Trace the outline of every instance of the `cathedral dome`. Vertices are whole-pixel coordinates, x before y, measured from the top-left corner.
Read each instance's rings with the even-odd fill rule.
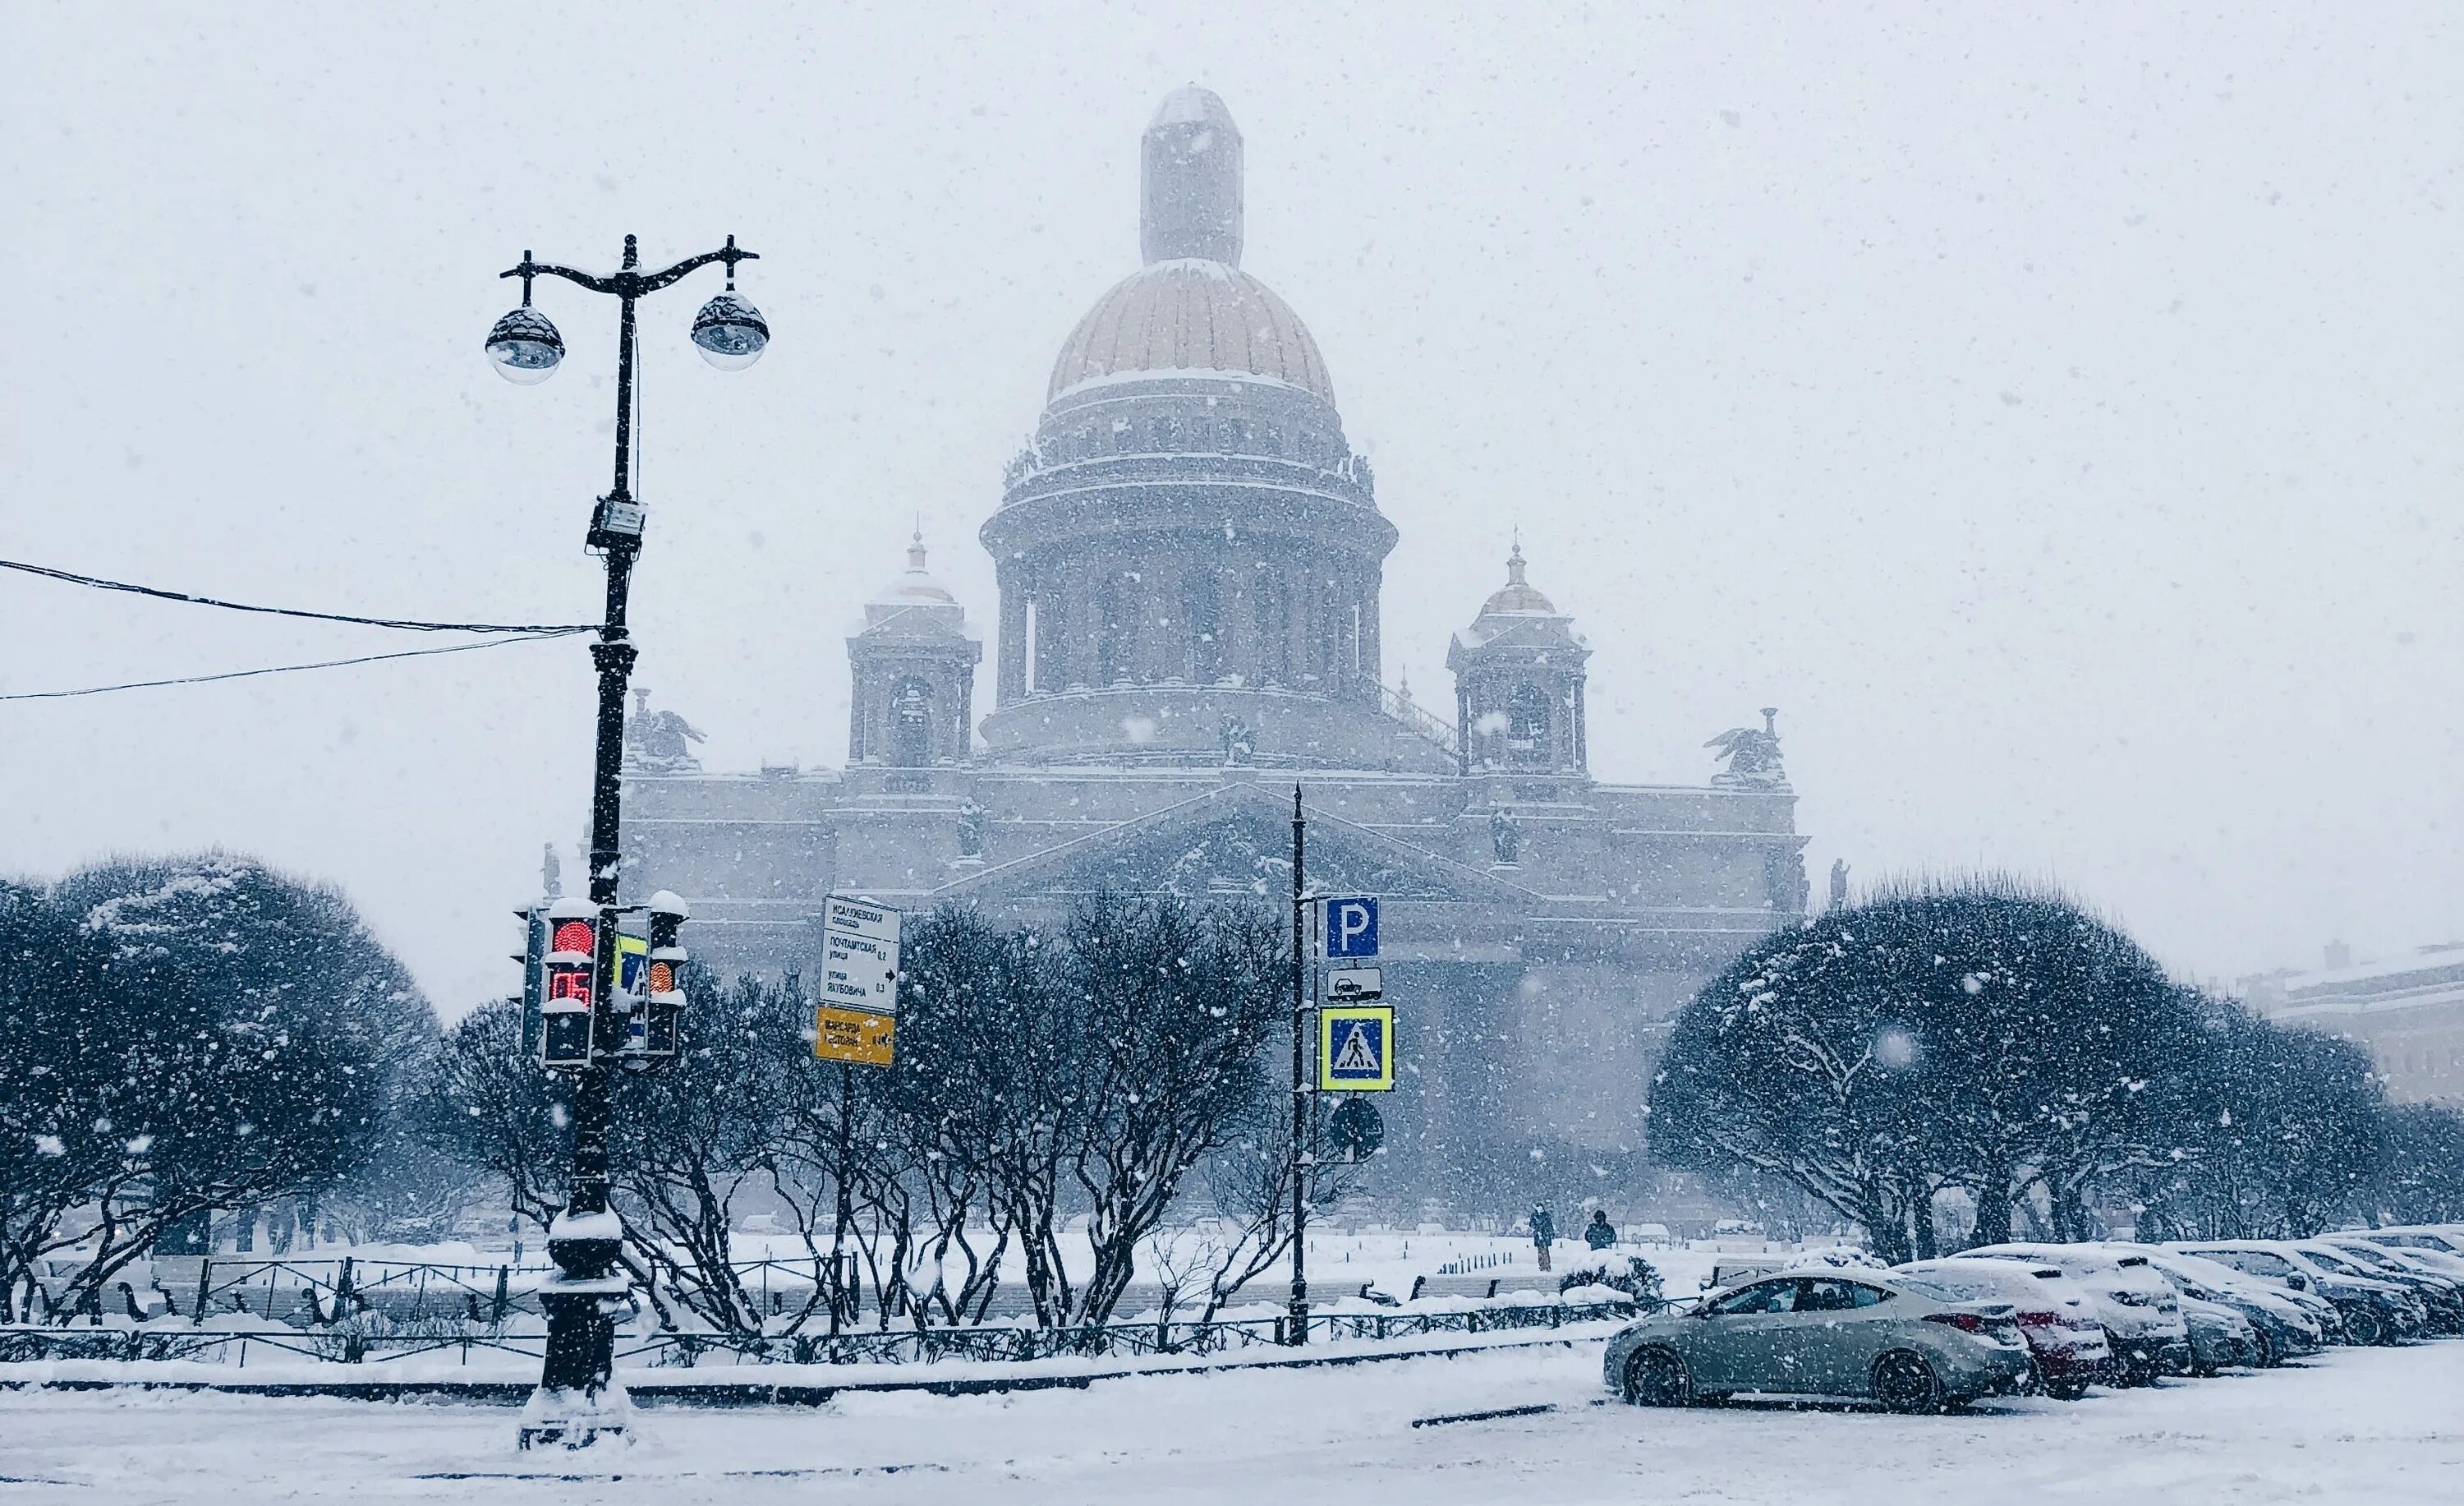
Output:
[[[1315,342],[1287,302],[1240,267],[1243,239],[1243,141],[1221,97],[1193,85],[1168,95],[1141,139],[1140,244],[1145,265],[1103,295],[1067,338],[1053,369],[1046,399],[1108,379],[1140,376],[1222,376],[1265,378],[1333,403],[1331,383]]]
[[[1094,381],[1133,375],[1230,374],[1262,377],[1306,390],[1332,404],[1331,382],[1315,342],[1289,305],[1256,277],[1224,262],[1184,256],[1150,263],[1108,291],[1077,325],[1063,347],[1052,373],[1046,400]]]

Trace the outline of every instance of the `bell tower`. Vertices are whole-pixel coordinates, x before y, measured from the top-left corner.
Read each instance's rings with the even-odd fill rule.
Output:
[[[1518,539],[1507,560],[1507,583],[1486,600],[1473,625],[1451,640],[1446,664],[1456,676],[1461,772],[1588,777],[1584,665],[1591,652],[1572,627],[1572,620],[1528,582]]]
[[[909,568],[865,607],[865,628],[847,639],[851,682],[848,764],[917,768],[970,762],[973,681],[983,649],[966,624],[963,609],[929,573],[919,530],[909,547]]]

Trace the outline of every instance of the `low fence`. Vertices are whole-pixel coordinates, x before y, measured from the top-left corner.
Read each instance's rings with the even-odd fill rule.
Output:
[[[535,1288],[553,1269],[543,1262],[489,1265],[403,1261],[363,1257],[261,1259],[160,1255],[145,1265],[134,1282],[122,1278],[87,1296],[77,1315],[61,1314],[63,1277],[36,1282],[41,1307],[50,1317],[153,1318],[162,1316],[259,1318],[298,1327],[328,1323],[355,1314],[381,1314],[397,1323],[445,1319],[499,1325],[514,1314],[541,1315]],[[825,1259],[798,1260],[768,1259],[736,1262],[733,1268],[748,1295],[771,1315],[805,1303],[822,1283],[828,1262]],[[842,1279],[855,1285],[862,1276],[850,1260]]]
[[[1153,1320],[1073,1327],[978,1326],[784,1336],[750,1341],[710,1334],[664,1333],[618,1340],[617,1363],[650,1368],[757,1364],[927,1364],[944,1362],[1014,1362],[1064,1357],[1103,1358],[1213,1355],[1287,1343],[1290,1318],[1280,1317],[1202,1322]],[[234,1366],[301,1360],[379,1366],[422,1356],[453,1357],[461,1366],[497,1355],[541,1360],[544,1336],[437,1319],[416,1332],[359,1317],[306,1330],[273,1323],[251,1328],[197,1327],[164,1318],[140,1326],[0,1326],[0,1363],[55,1361],[192,1362]],[[1504,1301],[1441,1310],[1317,1314],[1307,1319],[1308,1341],[1378,1340],[1547,1328],[1635,1316],[1642,1308],[1633,1301],[1534,1302]]]

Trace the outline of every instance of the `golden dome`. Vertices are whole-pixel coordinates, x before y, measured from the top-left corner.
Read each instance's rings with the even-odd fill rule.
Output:
[[[1183,257],[1152,262],[1110,289],[1077,325],[1063,347],[1052,373],[1046,401],[1089,382],[1137,374],[1245,374],[1280,381],[1333,402],[1331,379],[1312,337],[1287,304],[1260,280],[1224,262]]]

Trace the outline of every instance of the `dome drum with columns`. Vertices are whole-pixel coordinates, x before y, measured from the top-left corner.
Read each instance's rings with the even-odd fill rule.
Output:
[[[627,776],[627,872],[656,875],[693,902],[692,946],[722,970],[811,975],[823,896],[853,891],[906,909],[966,902],[1001,920],[1053,923],[1089,894],[1159,893],[1281,905],[1287,897],[1291,785],[1309,806],[1312,886],[1383,896],[1386,984],[1407,1025],[1410,1090],[1391,1098],[1387,1192],[1455,1196],[1461,1166],[1513,1146],[1565,1143],[1596,1160],[1637,1150],[1643,1081],[1661,1031],[1682,1002],[1755,937],[1804,914],[1801,846],[1773,732],[1753,742],[1756,777],[1663,786],[1607,785],[1591,774],[1585,698],[1591,653],[1567,614],[1531,584],[1519,539],[1505,564],[1506,580],[1448,645],[1454,723],[1386,689],[1380,599],[1397,529],[1380,509],[1368,461],[1349,449],[1324,354],[1291,308],[1243,267],[1243,141],[1221,99],[1195,87],[1169,97],[1141,138],[1141,268],[1105,294],[1064,342],[1029,447],[1012,464],[979,534],[999,581],[990,712],[971,726],[981,645],[961,602],[930,576],[922,539],[847,643],[853,693],[845,767],[734,775],[637,763]]]
[[[1243,138],[1219,98],[1187,89],[1167,99],[1144,136],[1141,241],[1149,264],[1104,294],[1063,344],[1032,447],[1012,465],[1001,503],[979,535],[998,565],[1001,595],[996,710],[982,731],[1001,755],[1037,763],[1206,761],[1219,755],[1225,723],[1244,725],[1258,763],[1281,766],[1442,767],[1445,750],[1404,737],[1381,714],[1379,600],[1382,563],[1398,535],[1376,510],[1370,467],[1347,446],[1326,363],[1301,319],[1264,283],[1241,269]]]

